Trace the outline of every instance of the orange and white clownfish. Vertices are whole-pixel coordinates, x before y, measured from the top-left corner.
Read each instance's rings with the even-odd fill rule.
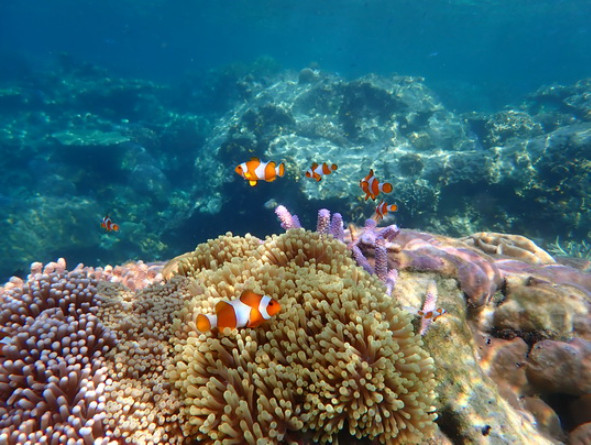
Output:
[[[235,168],[235,172],[248,181],[251,186],[255,186],[259,180],[263,180],[269,182],[275,181],[278,176],[281,177],[285,174],[285,167],[283,163],[277,164],[273,161],[262,162],[258,158],[254,157],[249,160],[249,161],[241,163]]]
[[[377,220],[381,219],[390,212],[396,212],[398,208],[397,204],[392,204],[390,205],[383,201],[376,207],[375,215],[376,213],[376,215]]]
[[[380,192],[387,193],[391,193],[393,189],[392,184],[386,182],[381,184],[374,175],[373,169],[371,169],[369,173],[365,178],[360,181],[360,185],[362,189],[366,194],[365,199],[366,200],[370,197],[375,200]]]
[[[328,165],[327,163],[323,163],[319,165],[318,163],[314,162],[311,167],[311,168],[306,171],[305,174],[306,177],[315,179],[317,182],[321,181],[323,175],[327,175],[332,172],[337,170],[337,165],[335,164]]]
[[[101,226],[103,228],[108,232],[113,231],[118,231],[119,229],[119,225],[112,222],[112,221],[109,215],[107,215],[102,219]]]
[[[272,317],[280,311],[281,307],[277,301],[266,295],[258,294],[250,290],[245,290],[238,299],[218,302],[215,307],[215,314],[199,314],[196,319],[197,328],[201,332],[207,332],[216,327],[221,330],[227,327],[231,329],[245,327],[256,327]]]
[[[417,314],[421,317],[428,320],[436,321],[440,316],[441,316],[448,312],[443,308],[438,308],[431,311],[425,312],[421,310],[417,311]]]

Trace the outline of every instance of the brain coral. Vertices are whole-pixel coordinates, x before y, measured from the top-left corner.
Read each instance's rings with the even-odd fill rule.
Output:
[[[263,242],[248,235],[242,238],[227,235],[201,245],[194,251],[171,261],[164,274],[186,276],[193,296],[176,315],[174,343],[175,357],[167,374],[183,398],[184,433],[205,443],[301,443],[303,436],[321,443],[336,442],[346,434],[385,443],[417,443],[434,431],[434,363],[422,347],[421,339],[414,334],[409,315],[398,309],[393,301],[385,295],[383,283],[356,266],[344,244],[328,236],[293,228],[283,235],[270,237]],[[267,294],[279,301],[284,309],[273,319],[258,328],[200,334],[195,328],[196,314],[212,311],[219,299],[234,299],[244,288]]]

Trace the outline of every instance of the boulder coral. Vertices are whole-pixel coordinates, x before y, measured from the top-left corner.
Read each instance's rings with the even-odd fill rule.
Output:
[[[185,434],[206,443],[296,443],[304,436],[320,443],[335,443],[343,434],[385,443],[417,443],[434,432],[434,370],[432,360],[422,347],[420,338],[414,334],[410,316],[385,295],[383,283],[356,266],[345,245],[329,236],[293,228],[282,235],[267,238],[262,244],[253,237],[238,238],[227,235],[207,243],[171,263],[177,274],[191,279],[194,295],[177,315],[174,343],[175,364],[168,374],[184,400]],[[279,301],[284,310],[259,328],[199,334],[195,325],[196,314],[211,312],[218,301],[233,298],[245,288],[264,293]]]

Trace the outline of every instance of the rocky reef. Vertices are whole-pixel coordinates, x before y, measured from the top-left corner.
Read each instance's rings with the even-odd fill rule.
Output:
[[[2,206],[0,253],[12,262],[0,264],[0,276],[24,275],[30,261],[64,255],[88,263],[119,263],[131,258],[168,258],[188,242],[213,237],[222,222],[228,230],[266,234],[272,229],[259,218],[265,203],[290,199],[290,206],[303,208],[320,201],[340,209],[347,218],[360,224],[373,205],[362,201],[357,182],[372,167],[395,186],[391,199],[399,205],[398,221],[405,226],[456,236],[483,230],[524,234],[556,252],[589,254],[579,246],[588,238],[590,223],[586,206],[589,196],[590,80],[582,80],[572,85],[546,85],[524,99],[521,105],[492,113],[456,113],[447,108],[422,78],[396,75],[389,77],[370,75],[351,80],[310,68],[298,72],[282,71],[271,60],[260,60],[249,66],[233,66],[188,77],[174,86],[140,80],[116,78],[100,68],[60,55],[54,69],[24,76],[18,81],[4,80],[0,88],[0,144],[3,148],[0,202]],[[253,156],[286,162],[286,178],[249,190],[233,172],[235,166]],[[338,163],[338,172],[318,184],[302,175],[313,161]],[[121,226],[121,236],[102,233],[97,225],[107,213]]]
[[[129,263],[121,266],[96,269],[80,266],[69,272],[63,260],[44,266],[34,262],[27,280],[14,277],[0,289],[0,442],[5,443],[188,443],[195,438],[204,443],[372,443],[489,443],[584,444],[589,440],[591,363],[591,276],[588,262],[559,262],[526,237],[484,231],[458,239],[390,226],[344,227],[340,215],[321,210],[316,233],[299,228],[299,220],[283,208],[278,214],[287,233],[262,238],[222,235],[164,264]],[[282,312],[260,327],[201,334],[195,329],[195,314],[210,311],[220,299],[232,298],[246,287],[280,300]],[[429,304],[445,311],[425,328],[420,310]]]

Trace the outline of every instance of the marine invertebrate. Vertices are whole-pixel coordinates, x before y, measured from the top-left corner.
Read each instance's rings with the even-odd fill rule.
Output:
[[[131,289],[144,287],[149,280],[158,281],[158,268],[139,262],[122,266],[95,269],[78,266],[72,271],[67,271],[65,261],[61,259],[44,267],[41,263],[33,263],[27,280],[14,280],[0,291],[0,442],[10,444],[43,443],[86,443],[102,444],[124,441],[140,444],[183,443],[187,441],[180,432],[179,400],[162,373],[171,354],[168,341],[173,313],[182,303],[183,291],[172,284],[151,288],[136,295]]]
[[[2,344],[0,351],[0,438],[5,443],[63,443],[74,440],[80,443],[106,443],[102,421],[104,388],[107,375],[105,355],[115,344],[115,338],[96,316],[95,298],[97,281],[83,271],[65,272],[65,263],[57,263],[54,269],[32,274],[26,282],[0,293],[0,335]]]
[[[498,255],[520,260],[532,264],[551,264],[556,261],[544,250],[537,246],[534,242],[523,236],[517,235],[503,234],[491,232],[479,232],[460,239],[467,244],[478,248],[488,254]]]
[[[194,295],[178,314],[177,330],[174,342],[175,364],[168,372],[185,401],[185,434],[209,444],[222,439],[227,443],[284,443],[299,438],[306,430],[316,442],[329,443],[343,433],[384,443],[413,443],[433,432],[433,362],[421,347],[421,339],[413,333],[410,316],[396,307],[384,293],[383,284],[357,267],[345,244],[325,235],[292,228],[282,235],[270,237],[247,251],[238,239],[226,236],[199,247],[195,252],[183,255],[176,270],[193,282]],[[195,318],[198,313],[210,311],[218,300],[232,297],[246,288],[271,296],[285,308],[271,321],[255,329],[225,330],[217,335],[202,335],[197,332]],[[236,243],[236,250],[215,268],[204,267],[219,249],[217,243],[226,247]]]

